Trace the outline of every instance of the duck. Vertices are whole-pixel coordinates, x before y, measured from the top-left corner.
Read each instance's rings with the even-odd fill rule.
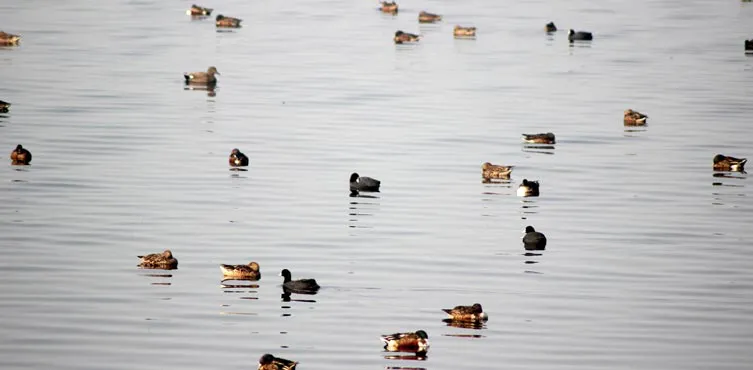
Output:
[[[187,15],[198,16],[208,16],[212,14],[213,9],[199,6],[200,5],[192,4],[191,8],[186,11]]]
[[[385,13],[390,13],[394,14],[398,12],[398,4],[394,1],[390,2],[386,1],[382,1],[380,4],[380,10]]]
[[[512,171],[513,166],[509,166],[495,165],[488,162],[482,163],[482,177],[484,180],[497,179],[508,179]]]
[[[280,274],[284,279],[283,286],[284,289],[287,289],[293,292],[317,292],[320,288],[315,279],[307,279],[291,280],[291,272],[287,269],[283,269]]]
[[[539,185],[538,181],[531,181],[524,179],[517,190],[517,195],[522,197],[535,196],[539,196]]]
[[[217,15],[216,20],[216,27],[234,28],[238,28],[242,26],[241,25],[242,20],[237,18],[229,17],[224,16],[220,14],[221,15]]]
[[[525,234],[522,239],[524,246],[525,250],[545,250],[547,240],[544,234],[535,230],[533,226],[527,226],[525,230]]]
[[[475,303],[470,306],[457,306],[451,309],[441,309],[449,315],[449,319],[460,321],[484,321],[488,320],[488,316],[484,311],[480,303]]]
[[[744,43],[744,48],[746,53],[753,53],[753,39],[749,40],[745,40]]]
[[[421,11],[418,16],[418,21],[421,23],[433,23],[442,20],[442,16],[437,14],[430,13],[425,11]]]
[[[210,66],[206,72],[200,72],[184,73],[185,82],[186,84],[201,85],[213,85],[217,83],[216,75],[221,75],[218,71],[215,66]]]
[[[11,103],[0,100],[0,113],[6,113],[8,112],[11,105]]]
[[[416,34],[406,33],[400,30],[397,30],[394,36],[394,42],[397,44],[401,44],[411,42],[416,42],[420,40],[421,36]]]
[[[717,171],[725,171],[740,172],[744,172],[744,166],[748,159],[744,158],[737,158],[720,154],[717,154],[713,159],[713,169]]]
[[[557,30],[557,28],[553,22],[550,22],[545,25],[545,30],[547,33],[556,32]]]
[[[249,158],[245,154],[241,152],[237,148],[233,148],[229,157],[229,162],[230,166],[235,167],[249,166]]]
[[[260,268],[257,262],[252,261],[246,265],[235,265],[221,264],[220,269],[224,277],[231,277],[247,279],[257,280],[261,278]]]
[[[164,252],[145,255],[143,256],[136,256],[141,260],[138,266],[142,268],[149,269],[165,269],[167,270],[176,269],[178,265],[178,260],[174,258],[170,250],[165,250]]]
[[[10,157],[13,165],[29,165],[32,159],[32,154],[19,143],[16,148],[11,152]]]
[[[647,120],[648,116],[639,112],[635,111],[631,109],[624,110],[624,125],[645,125]]]
[[[293,370],[297,367],[298,362],[293,361],[273,356],[272,354],[265,354],[259,359],[259,364],[257,370]]]
[[[556,142],[554,133],[549,132],[547,133],[527,134],[523,134],[523,142],[531,144],[555,144]]]
[[[591,32],[581,31],[577,31],[577,32],[572,29],[570,29],[568,33],[568,40],[571,42],[578,40],[579,41],[584,41],[593,40],[593,36]]]
[[[0,45],[17,45],[20,40],[21,36],[0,31]]]
[[[379,192],[381,181],[368,177],[362,177],[358,175],[360,174],[353,172],[350,177],[349,184],[351,193],[356,193],[361,191],[372,192]]]
[[[403,352],[424,353],[428,351],[430,344],[429,345],[428,334],[423,330],[419,330],[412,333],[396,333],[381,336],[381,340],[384,344],[384,349],[391,352]]]
[[[456,25],[453,30],[453,35],[456,37],[475,37],[476,35],[476,27],[465,27],[458,25]]]

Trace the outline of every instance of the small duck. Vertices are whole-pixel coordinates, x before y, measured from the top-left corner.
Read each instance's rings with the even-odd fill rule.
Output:
[[[538,181],[529,181],[526,179],[524,179],[517,190],[517,195],[522,197],[535,196],[539,196],[539,185]]]
[[[216,20],[216,27],[234,28],[238,28],[242,26],[241,25],[242,20],[237,18],[229,17],[224,16],[220,14],[221,15],[217,15]]]
[[[744,43],[744,48],[746,53],[753,53],[753,39],[749,40],[745,40]]]
[[[465,27],[458,25],[456,25],[453,30],[453,35],[456,37],[475,37],[476,35],[476,27]]]
[[[527,134],[523,134],[523,142],[530,144],[555,144],[556,142],[554,133],[549,132],[547,133]]]
[[[720,154],[717,154],[713,159],[713,169],[717,171],[725,171],[740,172],[744,172],[744,166],[748,159],[744,158],[737,158]]]
[[[11,103],[0,100],[0,113],[6,113],[8,112],[11,105]]]
[[[235,167],[249,166],[249,158],[245,154],[241,152],[235,147],[231,152],[229,158],[229,162],[230,166]]]
[[[0,31],[0,45],[4,45],[6,46],[13,45],[17,45],[20,40],[21,36]]]
[[[195,4],[192,4],[191,8],[186,11],[186,14],[194,16],[210,16],[213,10],[214,9],[202,7]]]
[[[317,292],[320,288],[315,279],[307,279],[291,280],[291,272],[287,269],[283,269],[280,274],[280,276],[284,277],[283,288],[287,289],[293,292]]]
[[[442,16],[424,11],[419,12],[418,21],[421,23],[433,23],[442,20]]]
[[[213,85],[217,83],[216,75],[220,75],[215,66],[210,66],[206,72],[200,72],[184,73],[185,82],[186,84],[201,85]]]
[[[257,370],[294,370],[298,362],[276,357],[270,354],[264,354],[259,361],[259,365]]]
[[[397,30],[394,36],[394,42],[397,44],[401,44],[411,42],[416,42],[420,40],[421,36],[416,34],[406,33],[400,30]]]
[[[351,174],[349,184],[351,193],[356,193],[361,191],[372,192],[379,192],[381,181],[368,177],[360,177],[359,174],[355,172]]]
[[[380,4],[380,10],[385,13],[389,13],[396,14],[398,11],[398,4],[394,1],[390,2],[386,1],[382,1]]]
[[[545,250],[547,240],[544,234],[536,231],[532,226],[527,226],[524,233],[526,233],[522,239],[524,246],[525,250]]]
[[[451,309],[441,309],[448,314],[450,319],[460,321],[484,321],[488,320],[488,316],[483,310],[481,304],[476,303],[471,306],[457,306]]]
[[[571,42],[577,41],[575,40],[582,41],[593,40],[593,36],[592,33],[584,31],[577,31],[577,32],[572,29],[570,29],[568,33],[568,40]]]
[[[391,352],[404,352],[423,353],[427,352],[430,346],[427,333],[423,330],[419,330],[413,333],[397,333],[381,336],[381,341],[384,342],[384,349]]]
[[[233,265],[221,264],[220,269],[225,277],[230,277],[257,280],[261,278],[260,269],[258,263],[252,261],[246,265]]]
[[[16,148],[11,152],[10,157],[13,165],[29,165],[32,159],[32,155],[27,149],[23,148],[21,144],[18,144]]]
[[[139,267],[147,269],[164,269],[169,270],[176,269],[178,265],[178,261],[173,256],[170,250],[166,250],[161,253],[150,254],[143,256],[136,256],[141,259]]]
[[[486,162],[482,166],[482,177],[484,180],[499,179],[508,179],[514,166],[508,166],[496,165]]]
[[[556,32],[557,30],[557,28],[553,22],[550,22],[545,25],[545,31],[548,33]]]
[[[635,111],[631,109],[624,110],[624,125],[645,125],[647,120],[648,116],[639,112]]]

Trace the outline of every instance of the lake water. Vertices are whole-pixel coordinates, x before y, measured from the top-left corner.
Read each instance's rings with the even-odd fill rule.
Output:
[[[0,363],[1,369],[253,369],[263,352],[299,361],[299,369],[421,368],[426,369],[749,369],[753,360],[753,199],[746,174],[714,177],[710,165],[714,153],[750,157],[753,80],[753,58],[743,54],[743,39],[753,38],[753,3],[722,1],[401,1],[398,16],[380,14],[374,1],[218,1],[202,3],[221,14],[244,18],[243,29],[217,33],[211,19],[190,20],[187,1],[0,1],[0,29],[24,36],[19,47],[0,47],[0,99],[14,103],[9,113],[0,115],[0,148],[7,154],[20,142],[35,155],[31,167],[5,166],[0,172]],[[419,329],[427,330],[432,346],[425,361],[386,358],[378,335]],[[481,302],[491,318],[481,330],[446,326],[441,308]],[[263,279],[248,286],[222,285],[218,264],[260,262]],[[315,277],[323,288],[317,295],[281,300],[280,269],[290,268],[294,278]],[[216,94],[183,89],[182,72],[204,70],[214,64],[221,73]],[[177,271],[139,270],[136,256],[170,248],[179,260]],[[370,197],[349,198],[347,180],[352,171],[382,180],[382,192]],[[510,183],[482,184],[479,167],[485,162],[516,165]],[[549,243],[542,255],[525,255],[520,239],[527,224],[547,234]],[[549,132],[558,135],[555,150],[530,150],[521,145],[520,133]],[[650,115],[648,127],[632,129],[622,125],[622,111],[629,107]],[[236,146],[252,158],[249,171],[228,171],[227,155]],[[541,197],[522,199],[514,193],[523,178],[541,181]],[[397,29],[425,35],[418,45],[393,45],[392,36]],[[479,27],[476,40],[455,40],[451,34],[455,23]],[[594,42],[568,46],[566,29],[593,31]],[[424,9],[445,15],[444,23],[417,25],[417,13]],[[552,19],[561,31],[546,36],[543,25]]]

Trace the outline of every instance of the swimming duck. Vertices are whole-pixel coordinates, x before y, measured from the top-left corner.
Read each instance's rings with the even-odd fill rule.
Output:
[[[639,112],[635,111],[631,109],[624,110],[624,125],[645,125],[647,120],[648,116]]]
[[[249,159],[246,155],[239,151],[240,150],[236,148],[231,151],[231,153],[229,157],[229,164],[234,167],[247,166],[249,165]]]
[[[429,342],[427,333],[421,329],[413,333],[397,333],[381,336],[381,341],[384,342],[384,349],[391,352],[405,352],[424,353],[428,351],[429,347]]]
[[[283,269],[280,274],[280,276],[284,277],[283,288],[289,290],[293,292],[314,292],[319,291],[320,287],[314,279],[306,279],[292,280],[290,271],[287,269]]]
[[[744,48],[746,53],[753,53],[753,39],[749,40],[745,40],[744,43]]]
[[[397,30],[394,36],[394,42],[397,44],[402,44],[408,42],[416,42],[420,40],[421,36],[416,34],[406,33],[400,30]]]
[[[11,105],[12,104],[1,100],[0,101],[0,113],[6,113],[8,112]]]
[[[525,230],[526,235],[522,238],[525,250],[544,250],[547,242],[546,238],[544,234],[536,231],[532,226],[527,226]]]
[[[11,152],[10,157],[13,165],[29,165],[32,159],[32,155],[27,149],[23,148],[21,144],[18,144],[16,148]]]
[[[178,262],[173,256],[170,250],[166,250],[161,253],[150,254],[143,256],[136,256],[141,259],[139,267],[147,269],[164,269],[169,270],[177,268]]]
[[[514,166],[506,166],[496,165],[486,162],[482,166],[482,177],[484,180],[497,179],[508,179]]]
[[[198,16],[209,16],[213,10],[214,9],[202,7],[195,4],[192,4],[191,8],[186,11],[187,15]]]
[[[453,35],[456,37],[475,37],[476,35],[476,27],[463,27],[459,25],[456,25],[453,30]]]
[[[440,21],[442,20],[442,16],[424,11],[420,11],[418,18],[419,23],[431,23],[435,22]]]
[[[221,15],[217,15],[216,20],[216,27],[234,28],[238,28],[242,26],[241,25],[242,20],[237,18],[229,17],[224,16],[220,14]]]
[[[385,13],[390,13],[394,14],[398,12],[398,4],[394,1],[390,2],[386,1],[384,1],[380,3],[380,10]]]
[[[0,32],[0,45],[16,45],[20,40],[21,36],[8,33],[1,31]]]
[[[294,370],[298,362],[276,357],[270,354],[264,354],[259,361],[259,365],[257,370]]]
[[[457,306],[451,309],[441,309],[448,314],[450,319],[460,321],[484,321],[488,320],[488,316],[483,310],[481,304],[476,303],[471,306]]]
[[[523,134],[523,142],[531,144],[556,144],[555,135],[550,132],[548,133],[527,134]]]
[[[203,85],[213,85],[217,83],[216,75],[220,75],[215,66],[210,66],[206,72],[200,72],[184,73],[185,82],[186,84]]]
[[[545,25],[545,29],[547,33],[556,32],[557,30],[557,28],[553,22],[549,22],[549,23]]]
[[[539,196],[539,185],[538,181],[529,181],[526,179],[524,179],[517,190],[517,195],[522,197],[535,196]]]
[[[222,272],[225,277],[231,277],[247,279],[258,280],[261,276],[258,263],[255,262],[251,262],[246,265],[233,265],[221,264],[220,268]]]
[[[568,33],[568,40],[571,42],[578,40],[580,41],[593,40],[593,36],[592,33],[584,31],[577,31],[577,32],[572,29],[570,29]]]
[[[717,171],[723,171],[744,172],[744,166],[747,161],[747,158],[737,158],[720,154],[717,154],[713,159],[713,169]]]
[[[373,192],[379,192],[381,181],[368,177],[360,177],[359,174],[355,172],[351,174],[349,182],[350,188],[351,193],[362,191]]]

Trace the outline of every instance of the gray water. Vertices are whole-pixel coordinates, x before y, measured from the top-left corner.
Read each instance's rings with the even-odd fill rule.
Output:
[[[753,256],[750,221],[753,208],[746,174],[714,178],[710,161],[715,153],[749,157],[753,90],[753,58],[743,55],[743,39],[753,37],[753,4],[736,1],[402,1],[398,16],[381,14],[372,1],[219,1],[203,3],[219,13],[244,19],[243,29],[217,33],[211,19],[190,20],[187,1],[8,1],[0,1],[0,29],[24,36],[19,47],[0,47],[0,99],[13,103],[10,113],[0,115],[0,148],[8,152],[20,142],[35,155],[31,167],[6,166],[0,172],[0,365],[1,369],[252,369],[263,352],[299,361],[299,369],[423,368],[428,369],[748,369],[753,361]],[[433,344],[425,361],[385,358],[379,334],[426,329]],[[479,330],[446,326],[441,308],[481,302],[491,319]],[[260,262],[263,279],[248,287],[222,286],[218,263]],[[324,287],[317,295],[281,300],[281,268],[290,268],[295,278],[314,277]],[[204,70],[211,64],[221,72],[216,95],[183,89],[182,72]],[[163,251],[169,247],[181,263],[174,271],[138,270],[136,255]],[[370,197],[349,198],[346,181],[352,171],[382,180],[382,192]],[[482,184],[479,167],[485,161],[516,166],[510,183]],[[547,234],[549,245],[541,255],[525,255],[520,239],[527,224]],[[548,131],[558,135],[555,150],[530,150],[521,145],[520,133]],[[630,128],[622,125],[622,111],[629,107],[650,115],[648,127]],[[251,158],[250,171],[228,171],[227,155],[236,146]],[[523,178],[541,181],[540,198],[518,198],[514,190]],[[418,45],[393,45],[391,38],[396,29],[425,35]],[[455,40],[451,34],[455,23],[479,27],[476,40]],[[594,42],[568,46],[566,29],[593,31]],[[418,26],[416,14],[424,9],[445,15],[444,23]],[[548,37],[542,27],[552,19],[562,30]]]

